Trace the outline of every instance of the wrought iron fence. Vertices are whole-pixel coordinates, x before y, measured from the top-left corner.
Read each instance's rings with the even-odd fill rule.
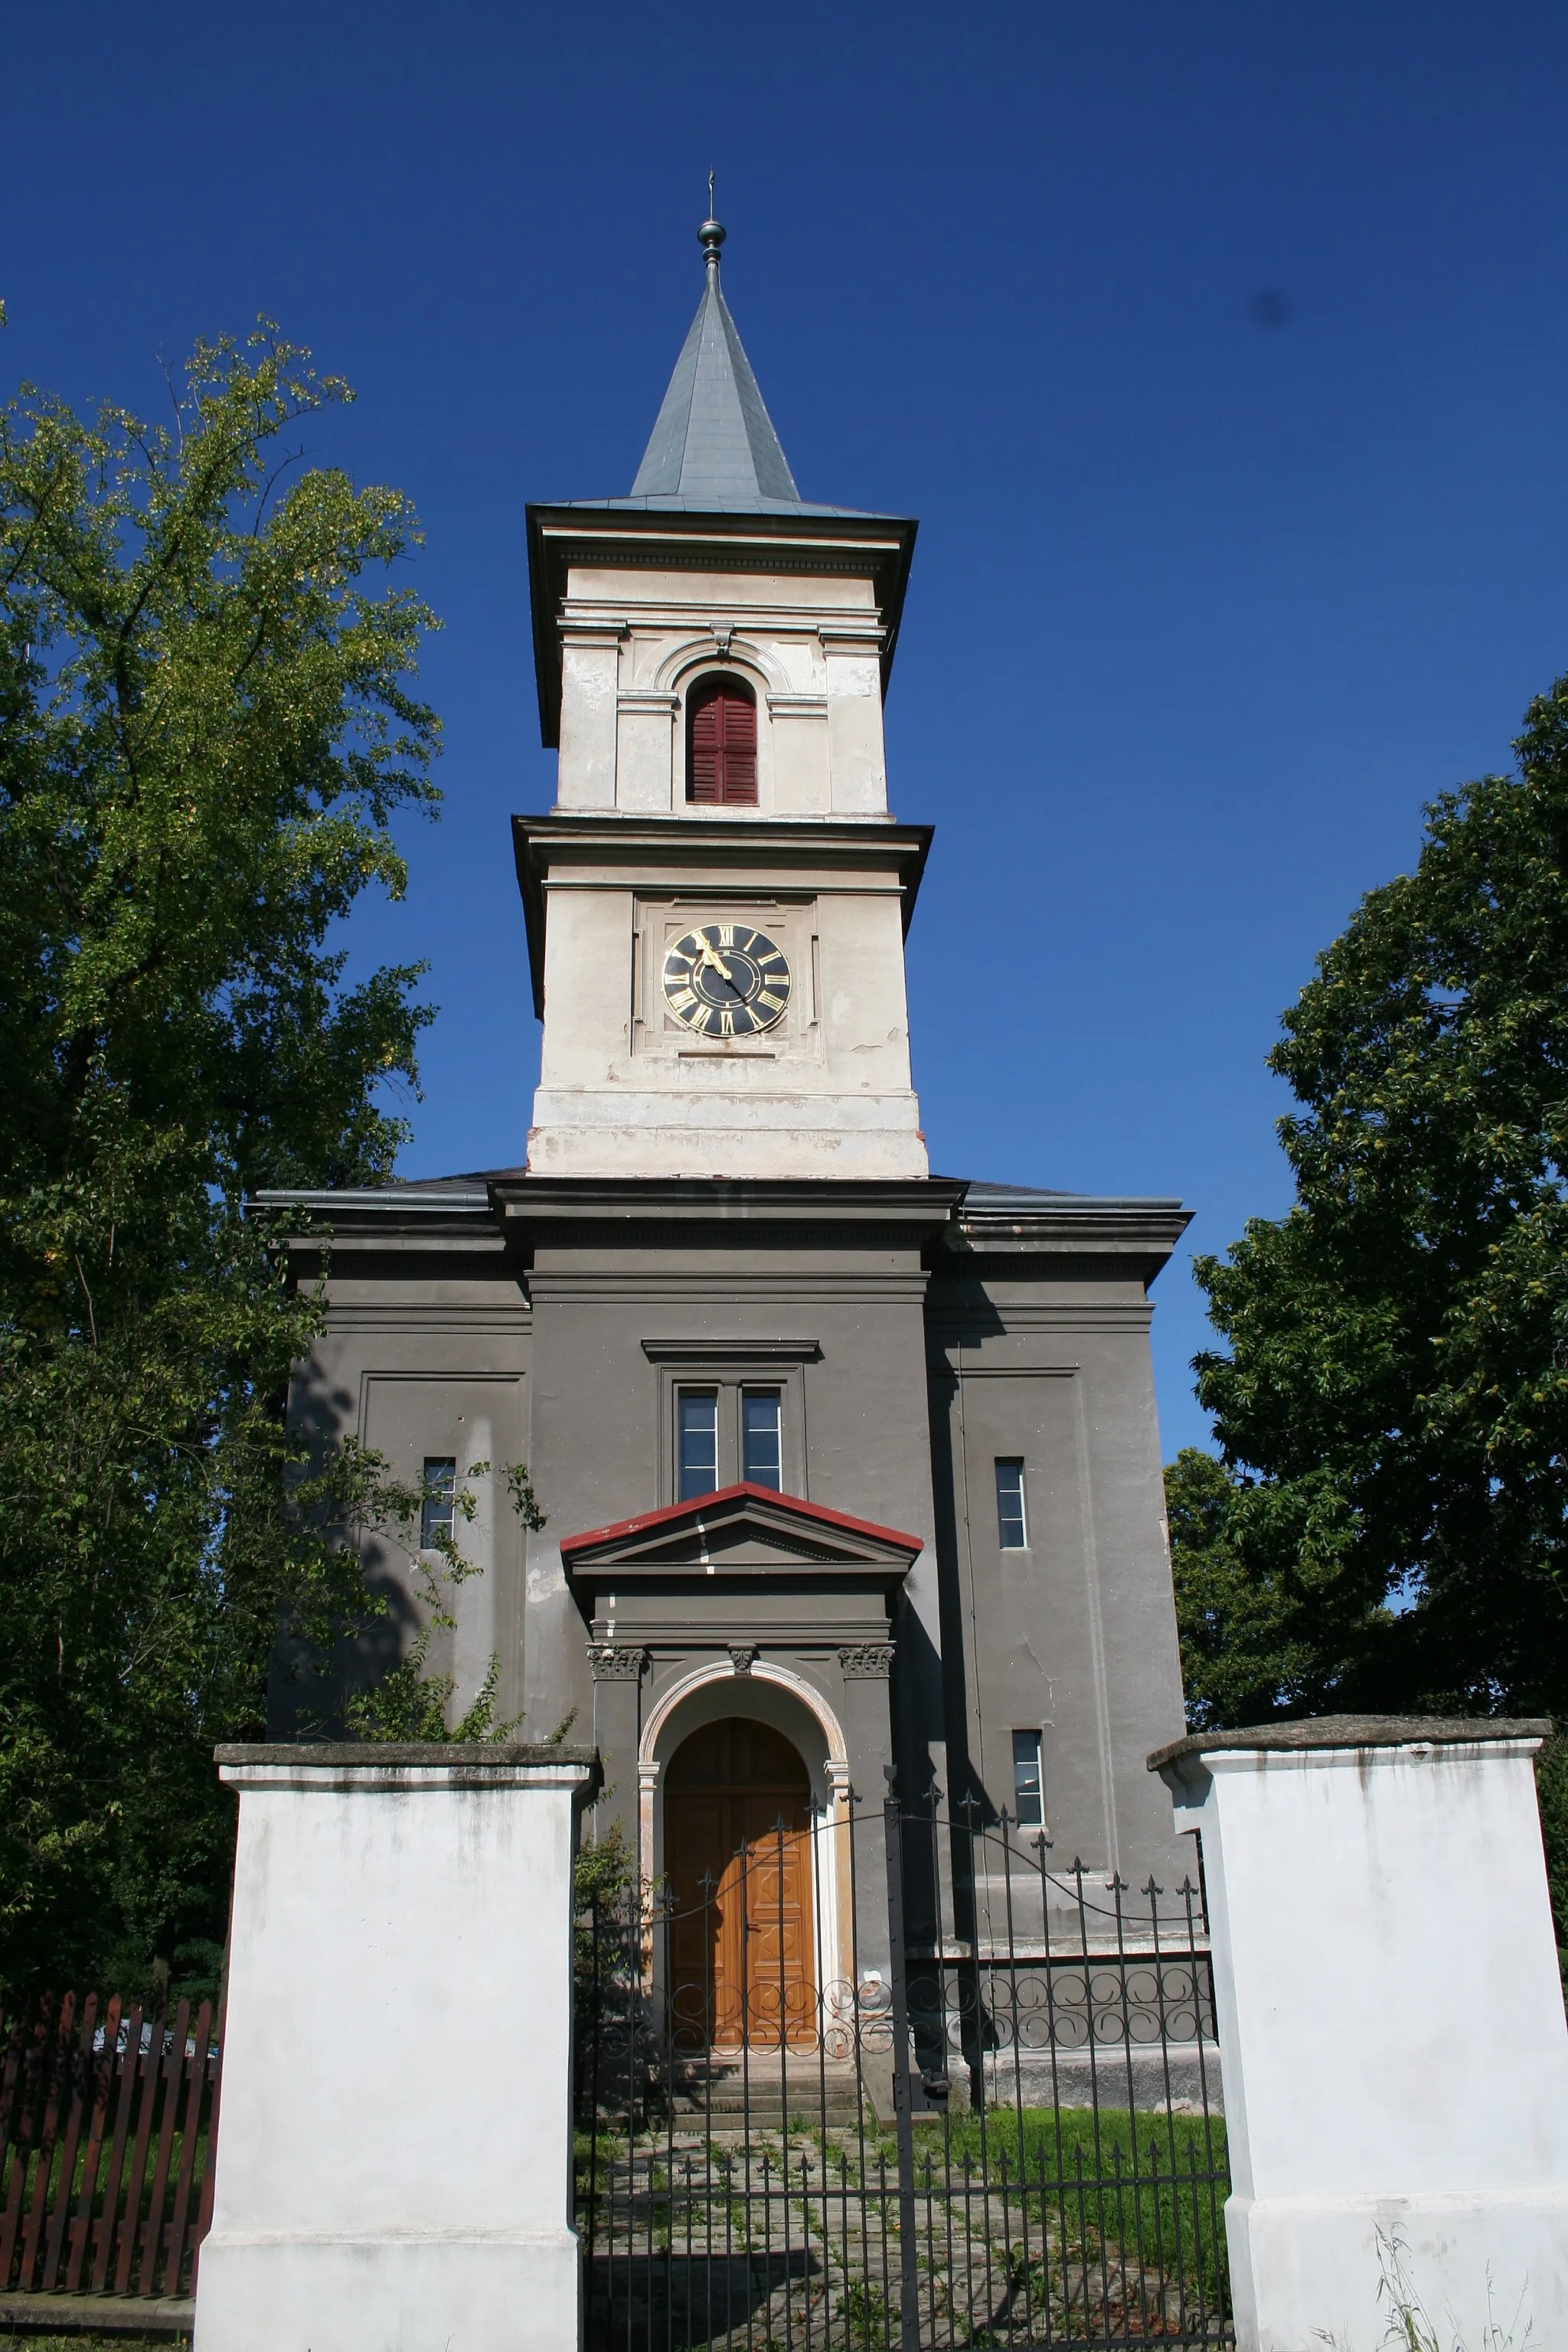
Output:
[[[0,2288],[12,2293],[49,2292],[177,2296],[193,2291],[199,2243],[209,2226],[219,2066],[212,2002],[181,2000],[174,2009],[69,1993],[32,1997],[4,2011],[4,2058],[0,2064]]]
[[[955,1824],[937,1811],[908,1816],[889,1803],[774,1827],[682,1896],[637,1879],[591,1895],[578,1921],[576,2212],[584,2249],[588,2352],[689,2352],[700,2345],[757,2352],[954,2352],[961,2347],[1212,2345],[1230,2338],[1222,2214],[1228,2186],[1207,1943],[1199,1893],[1050,1870],[1043,1843],[1007,1821]]]

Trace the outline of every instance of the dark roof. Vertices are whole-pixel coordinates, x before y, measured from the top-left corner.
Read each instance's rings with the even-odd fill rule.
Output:
[[[686,511],[801,512],[801,498],[720,285],[717,246],[709,261],[704,292],[675,367],[630,493],[630,502]]]
[[[1178,1209],[1182,1204],[1178,1196],[1105,1196],[965,1179],[937,1177],[935,1182],[965,1185],[964,1206],[1004,1213],[1015,1209],[1022,1213],[1042,1205],[1087,1211],[1119,1208]],[[516,1165],[418,1179],[394,1179],[383,1185],[298,1193],[269,1192],[258,1194],[257,1199],[317,1198],[392,1202],[410,1195],[485,1196],[490,1184],[523,1181],[529,1173],[525,1165]]]

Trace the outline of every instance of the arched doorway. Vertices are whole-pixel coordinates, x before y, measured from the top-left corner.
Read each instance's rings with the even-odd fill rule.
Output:
[[[798,1751],[780,1731],[748,1717],[723,1717],[692,1732],[671,1757],[665,1778],[664,1856],[671,1905],[669,1957],[677,2036],[689,2051],[809,2045],[816,2030],[809,1777]]]

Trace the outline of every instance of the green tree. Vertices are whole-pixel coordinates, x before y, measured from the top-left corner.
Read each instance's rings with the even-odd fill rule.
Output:
[[[245,345],[200,343],[174,391],[171,424],[154,428],[113,407],[89,422],[27,385],[0,418],[0,1978],[110,1972],[124,1983],[201,1964],[223,1932],[231,1821],[210,1769],[214,1739],[257,1734],[277,1628],[320,1650],[364,1611],[353,1527],[384,1507],[383,1466],[350,1450],[287,1493],[301,1473],[282,1424],[288,1370],[316,1328],[316,1301],[289,1292],[242,1202],[255,1187],[374,1182],[388,1175],[403,1129],[383,1102],[386,1083],[415,1087],[418,966],[383,970],[351,986],[331,929],[369,887],[402,893],[395,813],[431,805],[437,721],[409,687],[429,614],[408,586],[386,580],[419,539],[405,499],[300,463],[284,441],[305,418],[352,395],[265,325]]]
[[[1289,1083],[1299,1108],[1279,1122],[1297,1195],[1283,1219],[1253,1221],[1226,1256],[1195,1263],[1223,1347],[1196,1358],[1197,1394],[1214,1418],[1220,1456],[1188,1448],[1166,1470],[1167,1498],[1189,1717],[1202,1729],[1295,1713],[1352,1710],[1568,1714],[1568,677],[1528,709],[1514,774],[1489,776],[1432,803],[1415,870],[1368,894],[1284,1019],[1269,1066]],[[1542,1754],[1539,1776],[1560,1943],[1568,1948],[1568,1748],[1559,1734]]]
[[[1189,1714],[1197,1728],[1331,1710],[1568,1714],[1568,677],[1530,706],[1513,774],[1489,776],[1432,803],[1415,870],[1368,894],[1289,1013],[1270,1060],[1300,1107],[1279,1122],[1297,1195],[1283,1219],[1253,1221],[1225,1257],[1196,1261],[1222,1348],[1196,1358],[1197,1394],[1213,1415],[1220,1455],[1185,1449],[1167,1470],[1167,1498]],[[1568,1943],[1568,1770],[1560,1737],[1542,1754],[1540,1779],[1561,1940]]]

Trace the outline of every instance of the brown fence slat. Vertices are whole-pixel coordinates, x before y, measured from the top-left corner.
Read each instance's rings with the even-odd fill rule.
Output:
[[[90,2242],[97,2199],[110,2085],[114,2070],[121,2000],[118,1994],[111,1997],[106,2009],[103,2031],[104,2048],[100,2056],[91,2051],[89,2036],[87,2054],[88,2080],[83,2088],[90,2088],[91,2102],[82,2173],[82,2185],[75,2220],[71,2224],[65,2292],[79,2293]]]
[[[91,2291],[104,2291],[114,2250],[124,2182],[125,2152],[133,2105],[141,2050],[142,2003],[132,2005],[121,2050],[117,2045],[113,2069],[116,2086],[116,2112],[102,2210],[95,2227]]]
[[[141,2215],[142,2195],[163,2053],[163,2012],[156,2010],[150,2024],[141,2029],[150,2036],[144,2053],[139,2041],[135,2057],[136,2084],[139,2095],[131,2173],[126,2188],[116,2264],[114,2292],[121,2295],[132,2291],[130,2284]]]
[[[163,2215],[178,2111],[178,2084],[184,2064],[190,2006],[188,1999],[182,1999],[178,2005],[171,2046],[163,2060],[164,2092],[150,2203],[143,2241],[138,2291],[144,2295],[153,2294],[163,2230]]]
[[[26,2062],[28,2045],[27,2011],[26,2005],[16,2013],[8,2031],[4,2067],[0,2072],[0,2158],[12,2143],[16,2130],[16,2111],[26,2073]],[[0,2264],[0,2284],[5,2279],[4,2266]]]
[[[194,2172],[212,2017],[211,2002],[202,2001],[195,2027],[195,2048],[184,2063],[186,2081],[180,2162],[167,2244],[165,2294],[178,2294],[186,2249],[186,2223]]]
[[[72,1992],[65,1996],[57,2027],[53,2024],[52,2005],[43,2046],[43,2118],[37,2139],[37,2165],[34,2190],[24,2228],[19,2287],[27,2292],[35,2286],[35,2263],[39,2252],[46,2216],[58,2121],[63,2053],[68,2051],[70,2031],[74,2022],[76,1996]]]
[[[0,2220],[0,2288],[9,2287],[18,2233],[43,2058],[47,2042],[50,2005],[47,1997],[40,1997],[30,2033],[25,2012],[15,2030],[18,2040],[18,2064],[15,2094],[14,2122],[6,2136],[11,2147],[11,2168],[4,2216]]]
[[[59,2056],[61,2071],[61,2100],[66,2108],[66,2120],[46,2240],[42,2284],[45,2291],[53,2291],[57,2285],[75,2183],[76,2160],[87,2109],[88,2075],[98,2011],[98,1997],[94,1992],[86,1998],[75,2045],[62,2036]]]
[[[191,2262],[190,2294],[195,2295],[202,2244],[210,2230],[213,2217],[221,2092],[221,2063],[226,2026],[227,1955],[226,1951],[216,2027],[216,2055],[210,2053],[204,2062],[210,2089],[206,2155],[203,2176],[199,2212],[194,2234]]]

